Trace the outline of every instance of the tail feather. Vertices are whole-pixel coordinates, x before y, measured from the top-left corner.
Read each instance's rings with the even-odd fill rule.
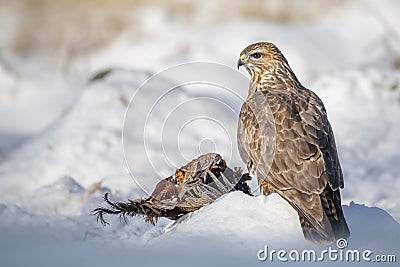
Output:
[[[325,209],[324,207],[324,210],[328,216],[328,218],[331,223],[332,228],[334,232],[336,240],[337,239],[343,238],[347,239],[350,235],[350,232],[346,221],[343,212],[341,203],[340,190],[338,189],[335,191],[329,190],[331,195],[331,196],[327,197],[329,206]],[[329,215],[329,211],[331,211],[331,215]]]
[[[335,236],[331,233],[330,232],[328,236],[324,233],[322,233],[315,228],[310,221],[305,218],[301,213],[298,213],[300,222],[304,237],[307,240],[317,244],[330,244],[335,241]]]
[[[324,215],[323,216],[328,219],[331,227],[331,229],[328,229],[328,236],[326,233],[322,233],[315,228],[311,222],[306,219],[303,215],[299,213],[299,218],[300,222],[303,232],[305,238],[310,241],[315,243],[322,244],[329,244],[333,242],[338,239],[343,238],[347,239],[350,235],[350,232],[344,216],[341,204],[340,192],[339,189],[333,191],[328,184],[328,186],[325,189],[320,195],[321,201],[322,206]]]

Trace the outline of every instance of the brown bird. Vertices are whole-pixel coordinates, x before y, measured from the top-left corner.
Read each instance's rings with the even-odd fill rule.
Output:
[[[260,187],[261,192],[266,195],[273,192],[277,193],[288,202],[298,213],[304,237],[313,242],[323,244],[329,244],[340,238],[348,238],[350,233],[342,211],[340,189],[344,187],[343,176],[339,160],[333,133],[324,105],[315,93],[307,89],[299,82],[282,53],[274,44],[266,42],[258,42],[247,47],[241,52],[237,67],[244,66],[251,76],[248,96],[241,109],[238,127],[238,143],[240,155],[250,171],[256,174]]]

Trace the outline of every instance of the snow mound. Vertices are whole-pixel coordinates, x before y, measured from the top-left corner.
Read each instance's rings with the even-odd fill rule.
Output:
[[[375,207],[368,207],[368,206],[351,202],[350,205],[344,205],[343,207],[345,216],[350,228],[351,235],[348,241],[352,248],[370,248],[379,251],[392,251],[394,252],[399,249],[398,241],[400,237],[400,225],[389,213],[382,209]]]
[[[98,262],[97,266],[108,266],[117,260],[119,264],[134,263],[138,265],[159,266],[164,264],[176,266],[202,266],[206,265],[255,266],[260,264],[256,254],[267,246],[271,249],[301,250],[306,249],[313,249],[318,252],[327,247],[319,247],[304,241],[296,212],[282,199],[277,195],[252,197],[239,192],[233,192],[219,199],[214,203],[195,212],[189,216],[178,221],[163,225],[166,221],[155,227],[144,225],[142,218],[135,218],[128,220],[128,224],[122,224],[117,220],[113,220],[110,226],[104,228],[94,225],[94,217],[90,222],[86,216],[58,218],[53,216],[47,217],[33,217],[22,210],[10,207],[2,207],[0,234],[10,241],[2,250],[2,262],[27,266],[42,266],[46,263],[59,261],[64,264],[72,264],[78,266],[86,266],[86,263],[95,257]],[[356,249],[361,251],[368,249],[376,253],[385,253],[396,254],[398,250],[398,241],[400,237],[400,225],[387,213],[381,209],[352,203],[344,208],[345,214],[351,230],[351,236],[348,241],[348,249]],[[14,258],[12,251],[24,251],[24,257]],[[3,224],[11,217],[18,218],[18,222],[14,224]],[[332,244],[330,248],[337,249],[336,244]],[[71,180],[66,178],[65,183],[71,183]]]
[[[194,240],[208,238],[212,239],[216,238],[232,244],[239,244],[243,249],[250,248],[256,249],[257,245],[261,247],[264,244],[280,247],[308,247],[312,245],[304,240],[297,213],[290,205],[277,194],[266,196],[251,197],[240,192],[234,192],[222,197],[212,204],[197,211],[181,221],[170,224],[164,228],[160,236],[151,240],[150,245],[171,244],[185,244],[188,238]],[[344,211],[351,233],[348,243],[354,248],[391,249],[398,246],[396,242],[400,236],[400,224],[384,210],[376,207],[370,207],[352,202],[348,205],[343,205]]]
[[[169,242],[190,237],[194,238],[203,236],[216,237],[229,241],[234,241],[241,240],[240,244],[244,247],[257,242],[266,242],[270,244],[295,244],[299,243],[303,244],[304,240],[298,219],[298,215],[291,206],[278,195],[274,194],[267,196],[259,196],[255,197],[249,196],[240,192],[232,192],[220,198],[214,203],[195,212],[188,218],[184,220],[180,223],[178,222],[165,228],[165,235],[159,238],[164,242]]]

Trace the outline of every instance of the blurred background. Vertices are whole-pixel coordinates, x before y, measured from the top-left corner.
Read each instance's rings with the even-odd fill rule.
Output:
[[[325,104],[334,130],[346,183],[343,193],[343,205],[353,201],[387,210],[395,219],[400,220],[400,180],[398,164],[400,160],[400,0],[267,0],[240,1],[222,0],[215,1],[119,0],[0,0],[0,230],[20,226],[51,221],[64,222],[67,235],[74,240],[104,235],[96,226],[94,218],[87,215],[95,207],[101,205],[103,192],[112,192],[115,198],[124,199],[146,196],[130,178],[122,151],[121,138],[124,115],[130,99],[140,85],[153,74],[173,65],[185,62],[200,61],[216,62],[235,68],[238,56],[244,47],[258,41],[274,42],[283,52],[300,81],[319,95]],[[116,226],[107,232],[109,239],[134,238],[147,242],[155,233],[138,217],[128,229]],[[151,188],[161,179],[173,173],[174,167],[165,168],[163,177],[156,176],[143,166],[138,168]],[[135,133],[140,127],[133,128],[124,136],[132,141],[130,149],[137,157],[139,163],[142,156],[135,152],[135,146],[141,145]],[[174,100],[187,99],[197,95],[182,91]],[[236,167],[242,164],[237,158],[229,164]],[[150,98],[144,95],[138,103],[147,103]],[[248,88],[244,88],[238,94],[245,98]],[[58,229],[51,229],[49,235],[59,235]],[[159,88],[155,86],[148,95],[155,94]],[[228,123],[236,128],[236,117]],[[193,139],[185,139],[189,144]]]
[[[66,73],[78,71],[76,64],[80,61],[82,69],[89,70],[97,66],[91,64],[90,58],[100,51],[104,49],[120,39],[125,39],[127,45],[138,46],[147,42],[162,44],[166,46],[174,45],[175,54],[171,55],[154,49],[151,54],[139,55],[144,53],[131,51],[124,56],[130,59],[123,61],[126,65],[129,60],[132,66],[151,66],[148,61],[159,61],[163,59],[166,64],[171,61],[177,62],[176,57],[190,59],[189,53],[195,49],[194,43],[199,42],[210,45],[217,42],[210,40],[198,40],[199,32],[203,33],[216,28],[241,21],[251,21],[266,22],[290,26],[301,25],[312,23],[334,12],[342,12],[353,2],[344,0],[328,1],[296,1],[282,0],[242,2],[233,4],[229,1],[210,1],[200,2],[183,0],[175,1],[158,0],[154,1],[126,0],[114,1],[104,0],[72,1],[26,0],[7,1],[1,0],[1,6],[2,28],[1,49],[18,56],[41,62]],[[259,38],[271,38],[266,35]],[[230,39],[229,34],[224,34]]]
[[[388,52],[398,46],[390,47],[392,39],[399,39],[397,15],[399,11],[397,1],[367,1],[345,0],[323,1],[314,0],[306,1],[275,0],[232,3],[224,0],[199,2],[182,0],[175,1],[157,0],[150,1],[130,0],[110,1],[106,0],[70,1],[28,0],[2,1],[0,3],[1,21],[1,46],[2,54],[11,54],[21,58],[38,62],[65,73],[84,73],[113,64],[139,67],[156,68],[185,60],[210,59],[229,62],[225,58],[229,52],[233,52],[253,39],[268,40],[278,42],[277,38],[286,35],[284,27],[291,29],[291,34],[295,34],[295,28],[302,29],[322,24],[327,20],[336,21],[336,30],[320,27],[321,32],[314,32],[321,40],[310,40],[308,34],[296,41],[304,44],[303,38],[318,43],[325,41],[340,50],[350,50],[360,44],[347,47],[342,43],[343,39],[352,38],[355,43],[362,43],[374,54],[382,42],[386,42]],[[282,28],[280,36],[268,30],[271,25]],[[210,49],[222,54],[218,58],[209,56]],[[266,25],[264,31],[259,31],[262,24]],[[242,23],[256,23],[258,27]],[[381,27],[380,35],[375,31]],[[316,48],[310,43],[309,49]],[[100,51],[107,51],[108,56]],[[347,55],[348,51],[340,51]]]

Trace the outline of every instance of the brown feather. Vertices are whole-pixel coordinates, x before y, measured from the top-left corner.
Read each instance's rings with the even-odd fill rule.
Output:
[[[256,173],[263,193],[277,192],[297,210],[305,238],[314,242],[326,244],[333,242],[336,238],[349,236],[349,231],[341,208],[339,188],[344,188],[343,177],[340,165],[333,133],[323,104],[316,94],[302,86],[289,66],[288,62],[276,46],[270,43],[263,42],[251,45],[244,49],[241,55],[244,59],[243,64],[251,75],[251,81],[248,97],[241,110],[238,127],[238,143],[240,155],[250,171]],[[261,58],[257,59],[251,57],[254,52],[261,53]]]

